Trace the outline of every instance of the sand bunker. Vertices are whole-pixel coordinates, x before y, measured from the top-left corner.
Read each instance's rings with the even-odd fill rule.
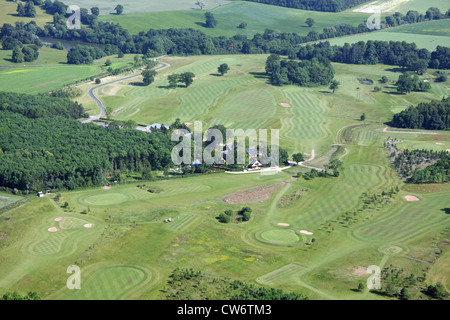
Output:
[[[102,190],[109,190],[112,188],[109,186],[104,186],[103,185]]]
[[[441,146],[446,145],[443,143],[436,143],[436,145],[440,145]]]
[[[418,197],[410,195],[406,195],[408,196],[405,196],[405,199],[408,201],[419,201],[420,199]]]
[[[63,219],[63,217],[57,217],[59,218],[55,218],[54,221],[59,222],[57,221],[62,221]]]
[[[86,228],[92,228],[92,224],[84,224],[83,226]]]
[[[300,230],[300,233],[307,235],[313,235],[313,233],[306,230]]]
[[[292,106],[290,104],[286,103],[280,103],[281,106],[286,108],[290,108]]]
[[[192,80],[198,80],[200,78],[198,77],[193,77]]]
[[[190,126],[194,124],[190,122],[188,122],[184,124],[187,126]]]
[[[289,224],[285,223],[279,223],[276,225],[283,226],[291,226]]]
[[[56,232],[59,230],[55,227],[52,227],[47,229],[49,230],[47,231],[52,232]]]

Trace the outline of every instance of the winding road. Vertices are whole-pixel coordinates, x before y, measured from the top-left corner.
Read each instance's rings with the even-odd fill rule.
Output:
[[[90,97],[95,101],[97,105],[100,109],[100,114],[95,116],[91,116],[87,119],[84,119],[80,121],[83,123],[87,123],[92,121],[97,120],[105,116],[106,114],[106,109],[102,102],[95,96],[94,91],[95,90],[101,87],[109,85],[118,82],[134,78],[142,75],[140,73],[138,74],[119,79],[106,83],[93,87],[88,92]],[[153,70],[157,71],[166,67],[170,65],[160,62],[162,65],[158,67],[153,69]],[[166,56],[161,56],[153,59],[155,60],[155,61]]]

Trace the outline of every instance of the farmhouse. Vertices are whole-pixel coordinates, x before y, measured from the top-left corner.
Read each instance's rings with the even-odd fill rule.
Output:
[[[155,123],[145,127],[140,126],[136,127],[136,130],[145,132],[150,133],[153,131],[161,130],[163,126],[166,129],[170,129],[170,127],[169,126],[158,123]]]

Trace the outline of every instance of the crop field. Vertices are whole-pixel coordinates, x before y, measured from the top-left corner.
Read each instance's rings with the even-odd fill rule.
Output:
[[[217,21],[217,26],[213,28],[204,28],[205,18],[205,11],[193,10],[162,12],[152,12],[138,11],[134,14],[110,15],[100,17],[102,21],[108,21],[117,22],[134,34],[151,29],[186,28],[198,29],[209,35],[216,36],[232,36],[236,34],[251,36],[256,33],[263,33],[265,29],[271,29],[283,32],[294,32],[305,36],[311,31],[322,32],[324,27],[330,27],[340,23],[344,20],[348,23],[356,26],[365,21],[370,16],[366,14],[352,13],[338,13],[318,12],[280,7],[243,1],[235,1],[225,6],[210,10]],[[309,27],[305,24],[306,18],[312,18],[315,22],[314,27]],[[247,26],[244,30],[237,27],[242,22],[246,22]]]

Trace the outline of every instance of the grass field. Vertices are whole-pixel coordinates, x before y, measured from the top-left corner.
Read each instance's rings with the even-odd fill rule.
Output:
[[[322,32],[324,27],[329,27],[341,23],[344,19],[348,24],[357,25],[363,22],[367,19],[367,14],[347,13],[334,13],[318,12],[287,8],[248,2],[244,1],[237,1],[228,5],[211,10],[217,22],[216,28],[208,28],[204,27],[205,20],[204,15],[205,11],[191,10],[163,12],[149,12],[141,11],[140,13],[132,14],[100,16],[102,21],[108,21],[117,22],[134,34],[151,29],[186,28],[191,28],[200,30],[209,35],[216,36],[232,36],[236,34],[251,36],[256,33],[263,33],[265,29],[270,29],[277,30],[281,32],[294,32],[303,35],[305,35],[311,31]],[[305,24],[305,20],[310,17],[315,20],[314,26],[310,28]],[[247,29],[242,29],[237,27],[243,21],[247,22]]]
[[[38,26],[42,28],[49,22],[53,22],[53,17],[45,12],[40,8],[36,6],[36,17],[32,18],[18,16],[16,12],[17,7],[17,3],[12,1],[0,0],[0,25],[7,23],[14,25],[16,21],[20,21],[25,23],[29,23],[31,21],[35,21]]]
[[[430,7],[435,7],[441,10],[442,13],[445,13],[449,9],[447,0],[430,0],[426,1],[418,0],[379,0],[377,1],[369,2],[361,5],[357,7],[346,10],[346,12],[354,12],[367,11],[367,9],[372,10],[375,8],[381,8],[382,13],[387,13],[392,14],[398,11],[405,14],[410,10],[415,10],[421,13],[425,13]]]
[[[353,35],[329,40],[332,45],[342,45],[345,43],[355,43],[359,41],[377,40],[380,41],[403,41],[416,43],[418,48],[425,48],[430,51],[434,51],[438,45],[443,46],[450,46],[450,29],[448,28],[449,20],[443,20],[441,21],[432,21],[410,25],[408,25],[392,28],[370,33]]]

